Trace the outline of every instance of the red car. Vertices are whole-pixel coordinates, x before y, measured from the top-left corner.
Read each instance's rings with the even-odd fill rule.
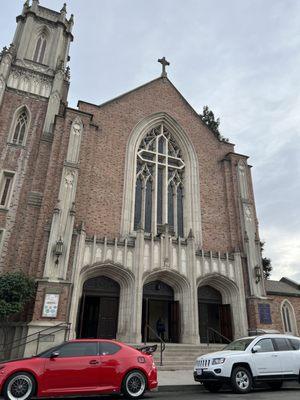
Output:
[[[44,397],[60,396],[122,393],[128,398],[136,399],[142,397],[146,390],[155,390],[158,384],[157,379],[157,370],[151,354],[151,347],[138,350],[114,340],[85,339],[80,340],[72,340],[31,358],[4,362],[0,364],[0,392],[7,400],[27,400],[33,396]]]

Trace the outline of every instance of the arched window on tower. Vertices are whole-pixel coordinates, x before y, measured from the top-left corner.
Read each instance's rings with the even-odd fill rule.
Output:
[[[36,44],[36,46],[34,54],[33,61],[40,63],[43,63],[44,59],[45,52],[47,43],[47,39],[45,33],[42,33],[38,38]]]
[[[184,233],[183,203],[184,195],[184,176],[185,164],[180,149],[171,133],[164,124],[160,124],[148,132],[143,138],[138,149],[136,163],[135,213],[134,214],[134,229],[141,227],[148,233],[160,231],[163,225],[168,224],[170,229],[176,236],[183,237]]]
[[[293,305],[292,307],[291,303],[286,300],[284,300],[281,307],[281,311],[283,323],[284,332],[287,333],[296,335],[297,333],[297,329],[294,312]]]
[[[11,139],[12,143],[22,145],[24,144],[28,128],[29,118],[26,108],[22,108],[22,109],[18,111],[13,121]]]

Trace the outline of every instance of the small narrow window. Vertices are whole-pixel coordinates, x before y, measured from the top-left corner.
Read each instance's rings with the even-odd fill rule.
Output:
[[[23,144],[24,139],[27,128],[28,120],[28,116],[25,110],[18,116],[16,123],[13,134],[13,143],[18,144]]]
[[[40,63],[43,63],[46,47],[47,42],[46,38],[44,34],[43,34],[38,38],[37,42],[33,59],[33,61]]]
[[[295,322],[294,311],[292,305],[286,300],[285,300],[282,305],[281,310],[284,332],[286,333],[293,334],[297,334],[296,321]]]
[[[4,229],[0,229],[0,252],[1,250],[2,244],[4,236]]]
[[[10,196],[12,188],[13,178],[13,173],[8,172],[4,171],[2,177],[0,191],[0,206],[3,207],[7,208],[9,203]]]

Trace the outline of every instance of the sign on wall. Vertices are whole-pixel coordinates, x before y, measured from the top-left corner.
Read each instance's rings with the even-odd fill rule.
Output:
[[[263,324],[272,324],[272,322],[270,304],[263,303],[259,303],[258,306],[259,315],[260,323]]]
[[[45,296],[43,310],[42,316],[45,317],[52,318],[56,318],[58,310],[59,296],[59,294],[46,294]]]

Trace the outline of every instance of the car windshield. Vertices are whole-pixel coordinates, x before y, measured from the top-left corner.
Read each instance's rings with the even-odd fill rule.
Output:
[[[249,345],[254,339],[255,338],[247,338],[243,339],[239,339],[232,342],[227,345],[224,349],[225,350],[232,350],[241,351],[245,351]]]

